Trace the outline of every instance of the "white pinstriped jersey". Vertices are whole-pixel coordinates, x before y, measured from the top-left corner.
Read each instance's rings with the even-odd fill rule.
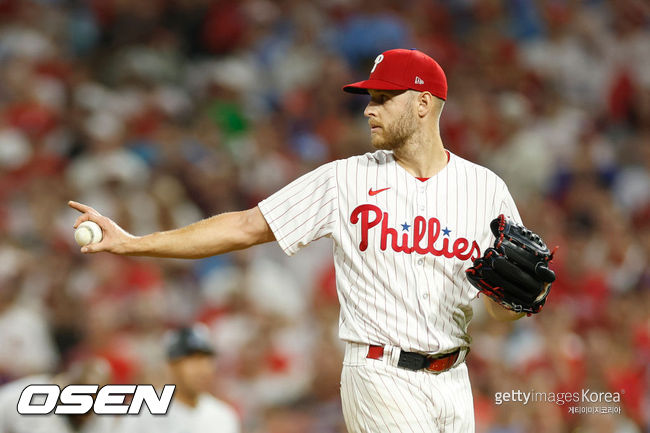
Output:
[[[391,151],[378,151],[328,163],[297,179],[258,205],[282,249],[290,256],[312,241],[325,236],[333,238],[337,286],[340,305],[340,338],[346,341],[369,344],[397,346],[404,350],[426,353],[446,352],[471,343],[466,329],[472,317],[471,302],[479,292],[467,281],[464,271],[495,241],[488,223],[502,213],[521,223],[516,206],[504,182],[493,172],[450,153],[447,166],[425,182],[415,178],[397,163]]]

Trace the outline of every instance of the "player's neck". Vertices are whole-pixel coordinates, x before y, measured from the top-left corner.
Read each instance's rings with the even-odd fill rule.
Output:
[[[421,135],[419,136],[413,136],[404,146],[394,150],[394,155],[397,162],[409,173],[415,177],[424,178],[433,177],[445,167],[448,162],[448,157],[439,134],[432,134],[428,136]]]
[[[175,392],[174,398],[179,401],[185,405],[189,407],[194,408],[198,405],[199,395],[195,393],[190,392],[186,392],[183,390],[179,390],[177,386],[176,394]]]

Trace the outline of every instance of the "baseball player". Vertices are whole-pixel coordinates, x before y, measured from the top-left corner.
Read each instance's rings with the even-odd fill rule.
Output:
[[[116,430],[120,433],[137,433],[146,432],[169,433],[209,433],[217,431],[224,433],[237,433],[241,431],[238,416],[230,406],[218,400],[208,393],[215,370],[214,360],[215,352],[209,338],[208,329],[198,326],[181,328],[170,333],[167,340],[167,357],[171,374],[171,382],[176,385],[175,394],[168,412],[165,416],[152,415],[144,409],[138,417],[123,418],[123,424]],[[214,426],[220,427],[216,431]]]
[[[119,254],[165,257],[201,258],[275,240],[289,256],[315,240],[324,237],[332,238],[340,311],[340,338],[346,342],[341,388],[344,415],[349,432],[474,432],[473,403],[465,360],[471,340],[466,330],[472,317],[472,302],[481,292],[489,314],[500,320],[513,320],[541,310],[554,277],[546,265],[552,256],[539,237],[522,226],[517,208],[504,182],[489,170],[461,158],[445,149],[439,131],[439,119],[448,93],[445,73],[434,59],[417,50],[396,49],[384,52],[376,58],[368,80],[346,85],[344,91],[371,95],[364,113],[368,120],[373,153],[330,162],[302,176],[251,209],[218,215],[179,229],[142,236],[131,235],[92,208],[72,201],[68,205],[82,212],[74,226],[88,219],[97,222],[105,232],[102,242],[81,248],[84,253],[107,251]]]

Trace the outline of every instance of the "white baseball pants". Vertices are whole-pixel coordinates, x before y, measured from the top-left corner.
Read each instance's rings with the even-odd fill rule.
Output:
[[[399,351],[387,347],[382,360],[367,359],[368,345],[347,342],[341,380],[341,392],[344,417],[349,433],[471,433],[475,431],[474,423],[473,400],[467,369],[464,362],[446,371],[438,374],[424,370],[412,371],[395,366],[394,357]]]

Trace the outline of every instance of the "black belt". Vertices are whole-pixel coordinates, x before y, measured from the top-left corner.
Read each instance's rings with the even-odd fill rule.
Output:
[[[399,361],[397,365],[402,368],[415,371],[425,369],[430,371],[441,372],[450,369],[457,362],[461,350],[457,349],[456,351],[446,354],[438,356],[426,355],[414,352],[410,352],[400,351]],[[378,346],[370,345],[368,351],[367,358],[374,359],[381,359],[384,353],[384,346]]]

